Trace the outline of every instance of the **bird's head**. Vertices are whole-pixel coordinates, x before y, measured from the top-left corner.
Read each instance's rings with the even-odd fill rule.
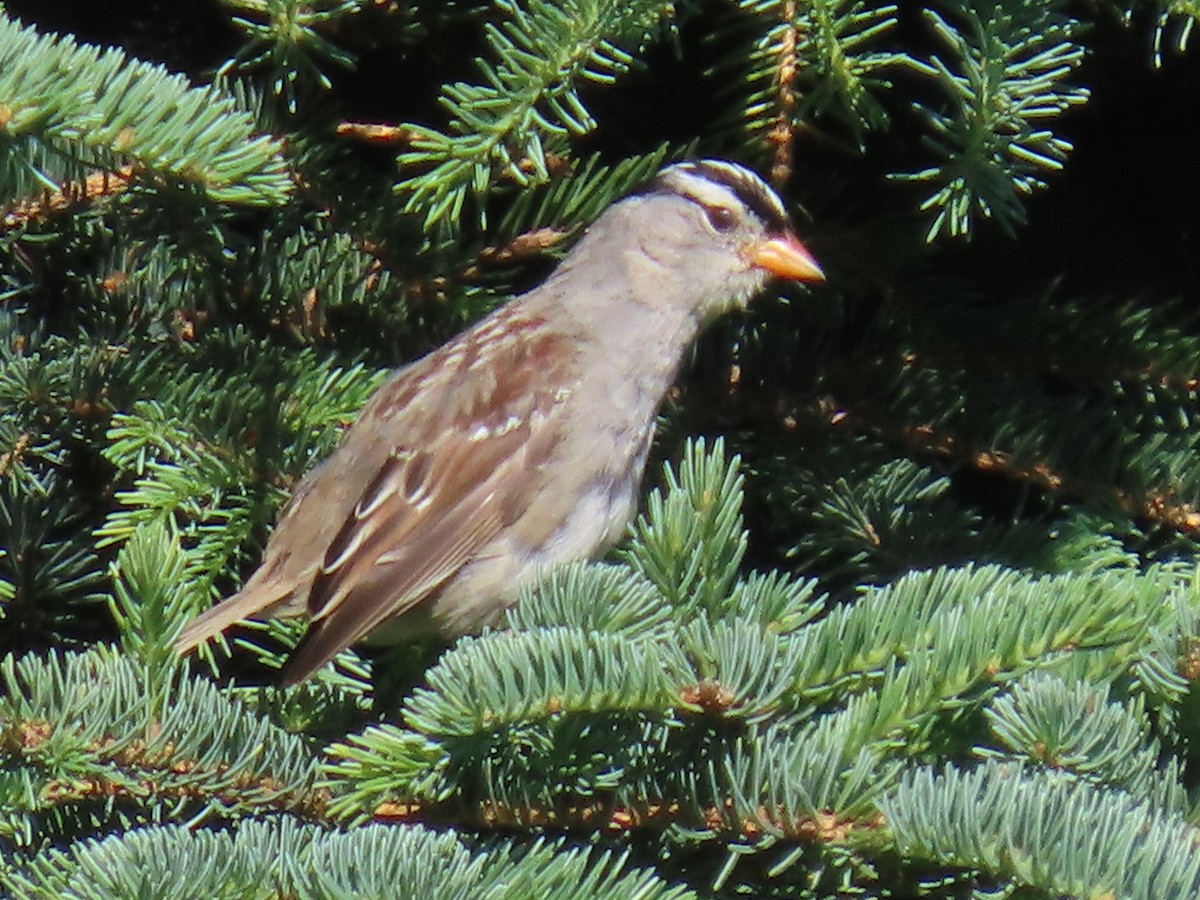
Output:
[[[808,250],[793,233],[787,212],[778,195],[757,175],[745,167],[726,161],[704,160],[679,163],[663,169],[649,184],[616,206],[628,214],[623,217],[636,246],[632,250],[668,276],[682,283],[699,319],[706,321],[732,308],[742,308],[773,278],[810,283],[824,280],[824,274]]]

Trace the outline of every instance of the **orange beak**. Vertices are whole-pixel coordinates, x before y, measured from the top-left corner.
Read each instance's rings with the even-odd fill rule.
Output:
[[[825,275],[811,254],[795,235],[786,230],[782,235],[762,241],[747,248],[746,257],[750,263],[780,278],[808,283],[825,281]]]

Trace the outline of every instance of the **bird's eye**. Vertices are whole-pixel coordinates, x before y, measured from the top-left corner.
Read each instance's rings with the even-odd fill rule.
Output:
[[[716,231],[725,233],[732,231],[737,223],[736,215],[732,210],[727,207],[721,206],[708,206],[704,208],[710,224]]]

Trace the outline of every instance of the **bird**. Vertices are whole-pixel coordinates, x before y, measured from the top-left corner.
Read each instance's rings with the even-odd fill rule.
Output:
[[[672,164],[600,214],[543,283],[506,303],[443,345],[390,375],[372,395],[331,455],[301,479],[268,540],[262,562],[240,591],[192,619],[175,642],[180,655],[244,620],[307,615],[309,627],[280,672],[283,685],[297,685],[355,642],[393,643],[430,635],[451,639],[498,623],[523,586],[553,565],[597,557],[618,541],[636,512],[638,493],[659,410],[691,344],[703,328],[727,311],[744,308],[773,278],[808,283],[825,280],[817,261],[795,234],[782,199],[754,171],[734,162],[706,158]]]

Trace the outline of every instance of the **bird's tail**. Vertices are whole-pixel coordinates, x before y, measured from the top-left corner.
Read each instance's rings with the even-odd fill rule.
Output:
[[[206,640],[222,632],[241,621],[288,614],[284,608],[291,595],[287,593],[264,597],[262,587],[248,584],[242,591],[229,597],[197,616],[186,625],[175,642],[175,649],[181,656],[189,653]]]

